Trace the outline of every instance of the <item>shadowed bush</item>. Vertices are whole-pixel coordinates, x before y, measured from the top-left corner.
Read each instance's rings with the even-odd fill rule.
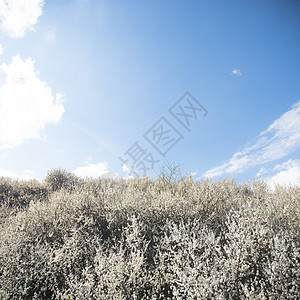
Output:
[[[272,194],[263,181],[256,181],[238,186],[234,180],[212,181],[208,180],[196,181],[189,177],[176,179],[175,183],[161,177],[157,180],[147,178],[115,181],[107,179],[88,179],[77,182],[71,173],[49,172],[44,188],[54,183],[52,191],[47,198],[30,202],[28,206],[14,215],[7,215],[1,227],[0,246],[0,299],[232,299],[295,299],[300,297],[299,210],[300,188],[278,188]]]
[[[49,192],[46,186],[42,184],[36,180],[22,181],[1,177],[0,178],[0,224],[5,220],[6,216],[15,214],[18,211],[28,207],[31,201],[42,201],[47,199]]]

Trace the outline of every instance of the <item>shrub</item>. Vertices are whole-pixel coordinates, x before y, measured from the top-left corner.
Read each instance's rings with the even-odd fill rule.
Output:
[[[6,216],[15,214],[18,211],[24,209],[29,206],[30,201],[38,201],[47,199],[48,195],[48,190],[45,186],[36,180],[22,181],[1,177],[0,180],[0,223],[2,223]]]
[[[0,229],[0,299],[15,299],[298,299],[300,295],[300,231],[300,188],[278,188],[272,194],[261,181],[256,181],[238,186],[235,181],[227,179],[215,182],[208,180],[177,179],[175,184],[161,185],[161,181],[148,178],[116,181],[105,179],[87,179],[78,183],[74,183],[57,185],[56,192],[49,194],[48,201],[31,201],[27,207],[14,215],[6,217]],[[3,180],[3,190],[14,194],[16,186]],[[72,182],[73,178],[70,173],[63,173],[61,182]]]
[[[75,188],[79,183],[79,178],[73,174],[63,169],[54,169],[49,171],[48,171],[47,175],[45,179],[45,184],[49,187],[50,191],[57,191],[61,189],[74,190]]]

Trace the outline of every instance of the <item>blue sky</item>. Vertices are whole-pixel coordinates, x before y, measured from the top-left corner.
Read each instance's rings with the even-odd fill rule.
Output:
[[[0,175],[22,178],[44,178],[50,169],[64,168],[81,176],[125,177],[137,175],[155,176],[151,161],[155,161],[154,170],[158,171],[165,161],[180,165],[184,174],[192,173],[195,178],[207,177],[211,178],[236,177],[240,182],[255,177],[282,184],[300,184],[300,2],[291,0],[273,1],[142,1],[51,0],[8,0],[0,2],[0,167]],[[168,110],[176,103],[177,114],[182,108],[189,123],[188,130]],[[143,136],[147,133],[153,138],[152,143]],[[199,108],[195,112],[188,103]],[[126,162],[123,166],[120,157]]]

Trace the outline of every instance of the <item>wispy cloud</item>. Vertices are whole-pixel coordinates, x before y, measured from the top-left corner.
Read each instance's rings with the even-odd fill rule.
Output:
[[[5,81],[4,85],[0,87],[0,148],[12,148],[20,145],[27,140],[40,137],[40,131],[44,128],[47,123],[55,123],[59,122],[64,112],[64,107],[62,103],[63,98],[61,94],[57,93],[54,100],[51,89],[46,82],[41,81],[38,77],[38,72],[34,66],[34,61],[30,58],[23,60],[18,55],[12,58],[12,61],[10,65],[2,64],[1,68],[5,75]]]
[[[0,43],[0,54],[1,56],[4,52],[2,45]]]
[[[109,167],[107,162],[99,162],[101,163],[92,164],[88,163],[86,166],[75,168],[74,173],[78,176],[85,178],[85,177],[100,178],[98,177],[104,178],[117,179],[121,179],[121,176],[117,173],[109,171]]]
[[[291,153],[296,149],[300,147],[300,101],[293,105],[291,109],[285,113],[271,124],[268,129],[260,133],[253,143],[244,147],[242,151],[235,153],[229,161],[217,167],[211,169],[204,173],[205,177],[221,176],[227,174],[241,173],[252,167],[258,166],[265,163],[274,161],[278,159],[282,158]]]
[[[231,71],[231,75],[233,75],[242,76],[242,73],[240,69],[234,69]]]
[[[2,0],[0,3],[0,13],[1,29],[7,32],[11,37],[16,38],[22,38],[24,35],[26,30],[31,29],[37,23],[38,19],[42,14],[42,8],[45,0]]]
[[[256,175],[258,177],[262,176],[264,174],[268,173],[268,170],[266,168],[262,167],[263,168],[260,168]]]
[[[236,69],[236,68],[232,70],[231,75],[233,75],[242,76],[241,70],[240,69]]]

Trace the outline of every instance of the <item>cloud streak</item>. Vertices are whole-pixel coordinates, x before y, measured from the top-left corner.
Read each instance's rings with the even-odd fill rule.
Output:
[[[258,166],[284,157],[300,147],[300,101],[293,105],[291,109],[285,113],[278,119],[273,122],[266,130],[260,133],[252,144],[245,146],[243,150],[234,154],[227,162],[217,167],[211,169],[205,172],[204,176],[209,178],[217,176],[221,176],[227,174],[241,173],[252,167]]]

